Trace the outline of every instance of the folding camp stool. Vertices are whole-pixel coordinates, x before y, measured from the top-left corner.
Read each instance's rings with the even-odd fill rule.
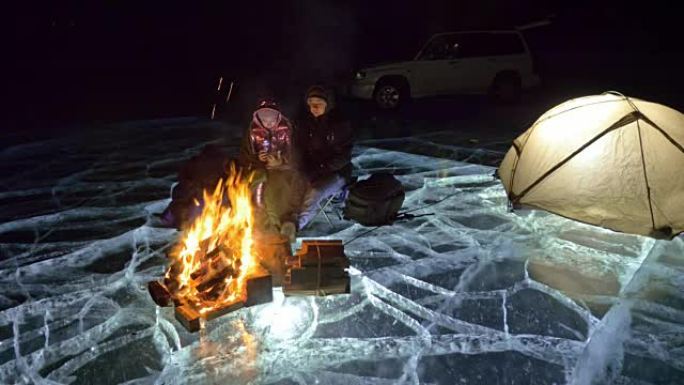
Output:
[[[329,197],[318,203],[319,209],[317,213],[313,217],[311,223],[319,214],[323,214],[323,215],[331,228],[334,227],[332,222],[326,210],[326,209],[330,208],[334,208],[335,204],[341,200],[337,196],[341,194],[336,194]],[[339,219],[342,219],[342,216],[339,210],[335,210],[337,215]],[[346,191],[344,190],[340,193],[343,193],[346,197]],[[344,198],[340,201],[344,202]]]
[[[342,212],[341,208],[337,207],[336,206],[345,202],[347,197],[349,193],[349,189],[356,183],[357,179],[355,176],[351,181],[343,186],[339,192],[328,197],[318,203],[319,209],[312,219],[309,223],[313,222],[318,215],[322,213],[331,228],[334,227],[332,222],[326,210],[327,208],[333,208],[339,220],[343,220]]]

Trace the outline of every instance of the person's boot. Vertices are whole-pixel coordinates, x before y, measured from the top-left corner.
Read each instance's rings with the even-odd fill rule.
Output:
[[[288,238],[288,239],[291,244],[295,242],[296,240],[296,230],[297,232],[296,226],[293,222],[287,221],[282,224],[280,230],[280,234]]]

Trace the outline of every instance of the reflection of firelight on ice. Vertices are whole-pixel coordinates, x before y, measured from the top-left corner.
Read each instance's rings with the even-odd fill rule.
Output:
[[[316,313],[314,308],[313,310],[306,298],[298,297],[289,297],[285,298],[281,288],[274,288],[273,293],[273,302],[264,305],[260,307],[256,314],[255,326],[259,329],[264,331],[269,337],[276,339],[292,339],[300,336],[315,325],[316,321]]]

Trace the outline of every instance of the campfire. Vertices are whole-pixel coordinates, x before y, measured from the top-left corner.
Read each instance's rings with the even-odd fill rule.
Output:
[[[259,263],[254,242],[254,212],[250,188],[251,174],[243,174],[232,164],[228,176],[218,182],[212,193],[204,190],[202,202],[196,201],[197,206],[203,205],[201,212],[189,228],[184,230],[177,248],[169,255],[170,264],[162,282],[152,281],[149,285],[150,293],[157,304],[164,306],[175,304],[176,318],[190,331],[199,331],[201,319],[209,320],[242,307],[272,301],[272,290],[271,276]]]

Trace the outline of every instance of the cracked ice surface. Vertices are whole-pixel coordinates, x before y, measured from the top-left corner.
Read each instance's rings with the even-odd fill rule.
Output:
[[[178,233],[149,226],[151,214],[163,210],[179,164],[215,139],[235,150],[239,131],[203,121],[171,120],[104,127],[84,134],[6,148],[0,152],[0,286],[0,383],[143,384],[261,383],[380,384],[409,383],[446,384],[585,384],[590,382],[624,384],[677,384],[684,376],[684,243],[681,236],[670,243],[611,232],[538,211],[509,213],[503,187],[492,177],[492,165],[503,155],[501,145],[473,149],[441,140],[440,135],[362,143],[355,149],[354,164],[360,175],[383,170],[397,174],[408,190],[404,209],[425,216],[363,234],[369,229],[333,218],[332,227],[320,215],[301,237],[323,236],[352,241],[346,248],[352,264],[352,294],[324,298],[286,297],[276,288],[274,303],[241,310],[207,323],[202,334],[188,334],[175,320],[171,310],[154,307],[144,283],[164,273],[166,251]]]

